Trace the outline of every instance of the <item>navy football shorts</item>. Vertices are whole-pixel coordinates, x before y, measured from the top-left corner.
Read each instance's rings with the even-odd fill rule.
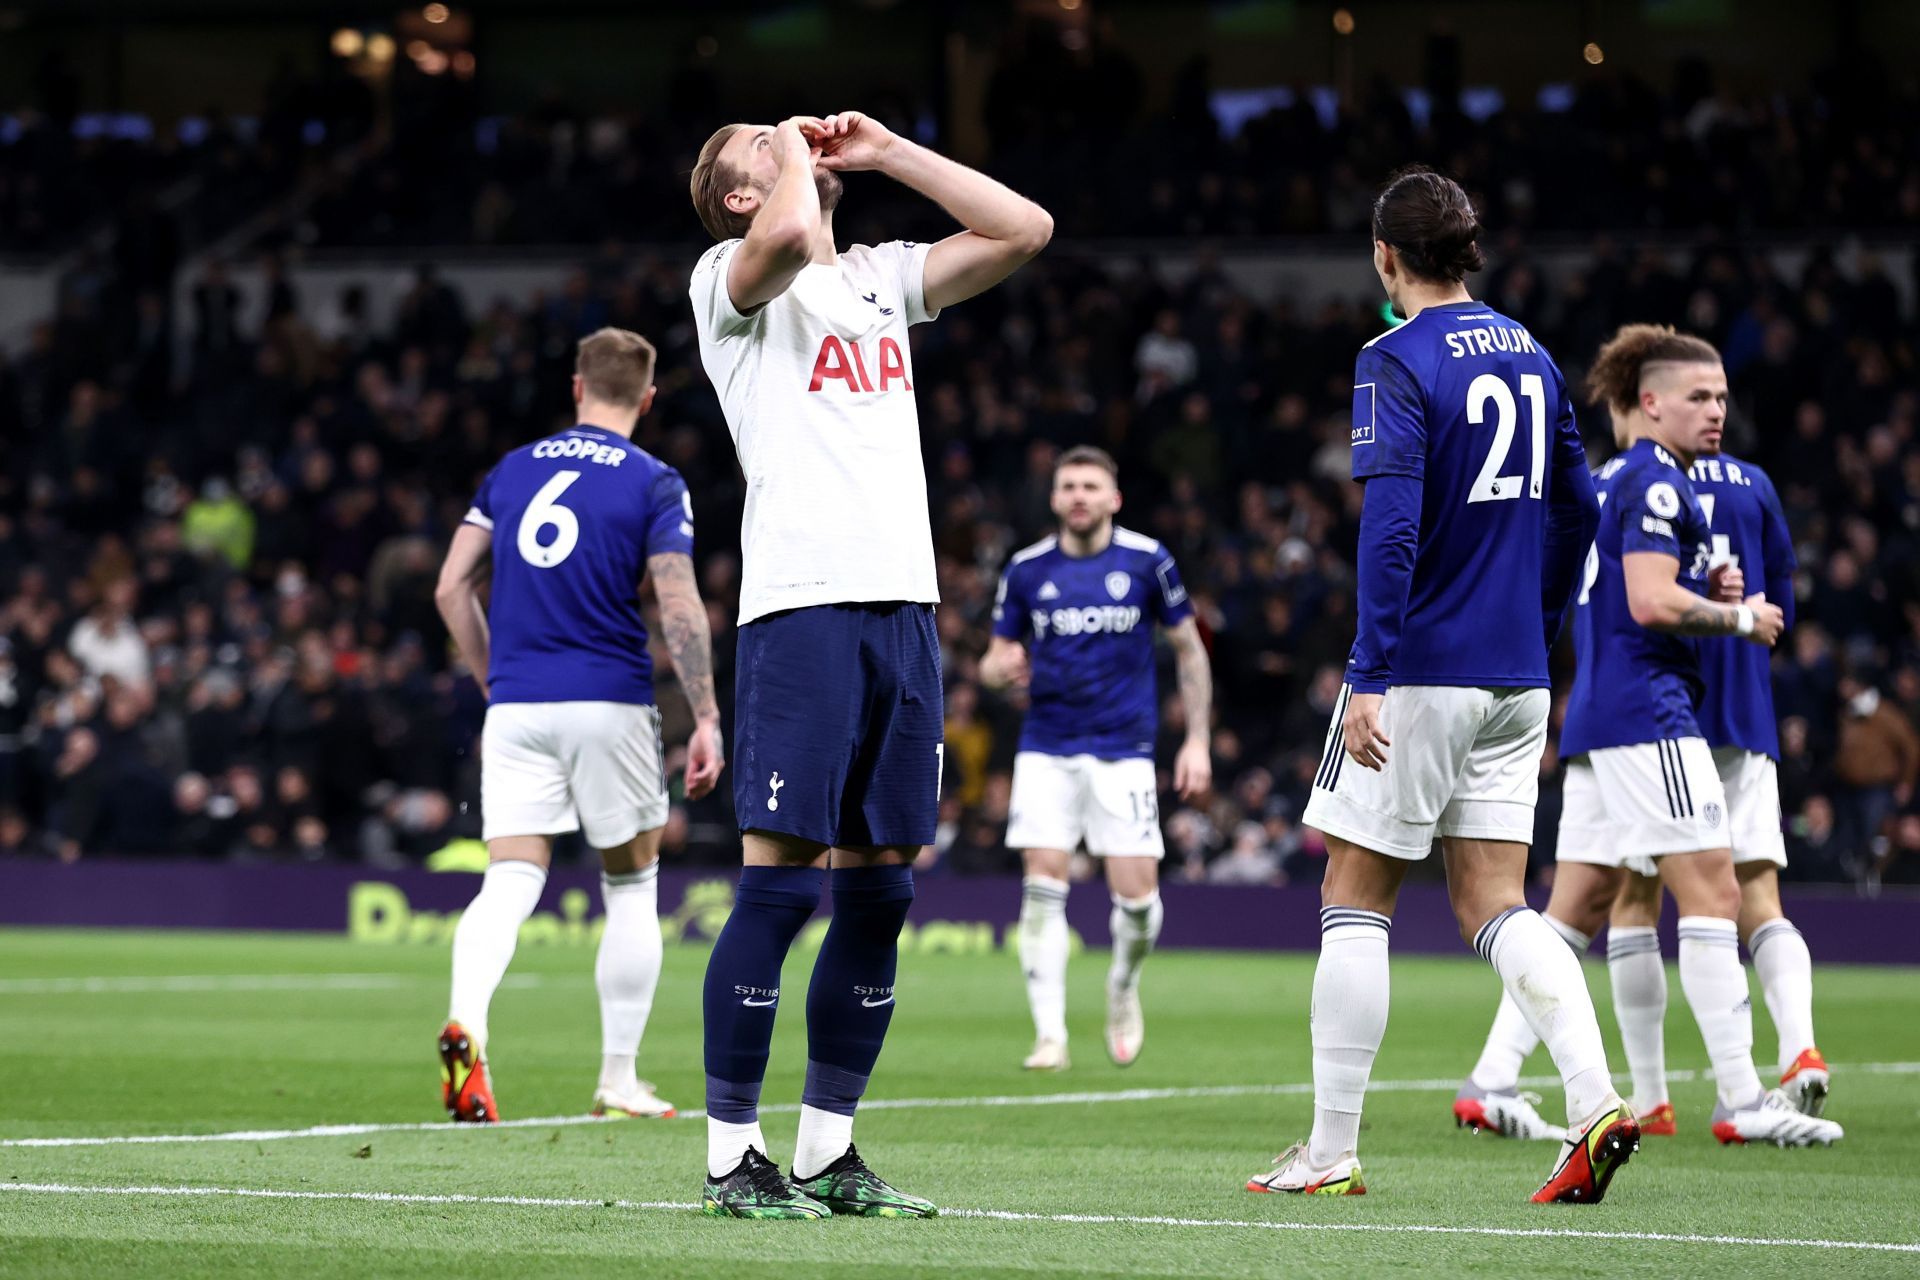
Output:
[[[943,753],[944,719],[940,649],[931,605],[917,603],[815,605],[766,616],[740,627],[737,650],[734,796],[739,829],[779,832],[834,846],[923,845],[934,841]]]

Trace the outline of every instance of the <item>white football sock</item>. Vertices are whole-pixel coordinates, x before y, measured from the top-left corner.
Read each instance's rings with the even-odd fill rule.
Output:
[[[1548,912],[1538,913],[1543,921],[1562,939],[1573,952],[1577,960],[1583,958],[1592,946],[1592,935],[1582,932]]]
[[[487,1038],[490,1002],[514,955],[519,929],[534,911],[546,881],[546,869],[525,860],[503,860],[488,865],[480,889],[461,917],[454,933],[449,1020],[459,1022],[484,1053]]]
[[[1308,1146],[1309,1166],[1327,1170],[1343,1157],[1355,1154],[1367,1081],[1385,1032],[1389,1008],[1389,916],[1356,908],[1330,907],[1322,910],[1322,945],[1315,974],[1310,1017],[1315,1107],[1315,1115]]]
[[[791,1169],[794,1177],[802,1179],[814,1177],[847,1152],[852,1142],[854,1117],[802,1104],[798,1133]]]
[[[1679,969],[1681,985],[1699,1027],[1712,1064],[1719,1098],[1724,1107],[1737,1110],[1754,1106],[1765,1093],[1752,1059],[1752,1012],[1747,976],[1739,960],[1737,926],[1732,920],[1715,917],[1684,916],[1679,919]]]
[[[636,1057],[653,1002],[662,965],[663,948],[657,908],[658,861],[628,875],[601,877],[606,922],[595,965],[595,980],[600,1002],[603,1039],[603,1061],[598,1087],[628,1094],[637,1089]]]
[[[1156,889],[1145,898],[1132,899],[1113,894],[1110,927],[1113,943],[1113,955],[1109,973],[1109,985],[1132,987],[1137,983],[1141,966],[1157,940],[1164,920],[1164,906]]]
[[[1786,918],[1776,918],[1757,927],[1749,940],[1749,948],[1777,1034],[1780,1070],[1783,1074],[1804,1050],[1814,1047],[1812,964],[1809,949],[1797,928]]]
[[[1470,1075],[1471,1080],[1484,1091],[1494,1094],[1512,1094],[1517,1092],[1519,1076],[1525,1060],[1541,1042],[1510,995],[1503,993],[1481,1055]]]
[[[1069,885],[1065,881],[1031,874],[1024,879],[1018,935],[1018,954],[1024,973],[1037,1038],[1065,1042],[1067,1038],[1065,1018],[1065,979],[1069,948],[1069,934],[1066,913]]]
[[[708,1163],[710,1176],[721,1178],[732,1172],[750,1147],[759,1151],[763,1156],[767,1154],[766,1143],[758,1121],[743,1123],[728,1122],[708,1116]]]
[[[1525,1060],[1541,1042],[1525,1015],[1504,991],[1481,1056],[1469,1078],[1487,1093],[1512,1094],[1518,1090],[1518,1079]],[[1540,916],[1568,945],[1578,957],[1584,955],[1592,938],[1546,912]]]
[[[1664,1019],[1668,1001],[1667,980],[1656,927],[1617,926],[1609,928],[1607,952],[1615,1009],[1633,1083],[1633,1106],[1640,1115],[1669,1100],[1664,1059]]]
[[[1570,952],[1567,940],[1534,910],[1515,906],[1488,921],[1474,937],[1475,950],[1498,971],[1508,994],[1548,1048],[1564,1083],[1569,1129],[1581,1130],[1617,1097],[1612,1086],[1598,1024],[1579,960]]]

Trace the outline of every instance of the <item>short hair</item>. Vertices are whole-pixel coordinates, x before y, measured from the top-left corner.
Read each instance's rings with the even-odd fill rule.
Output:
[[[651,343],[639,334],[619,328],[605,327],[578,342],[575,372],[582,382],[585,394],[596,401],[637,409],[653,381],[656,353]]]
[[[1105,470],[1118,483],[1118,469],[1116,461],[1106,450],[1090,445],[1078,445],[1067,450],[1059,456],[1054,465],[1053,474],[1056,480],[1061,469],[1071,466],[1093,466]]]
[[[1720,354],[1709,342],[1666,325],[1630,324],[1619,329],[1598,351],[1585,379],[1584,387],[1589,399],[1607,404],[1615,413],[1624,414],[1637,407],[1645,370],[1651,365],[1672,363],[1721,364]]]
[[[730,123],[715,131],[701,147],[690,177],[690,193],[694,207],[705,229],[717,241],[744,237],[751,223],[751,216],[731,210],[725,203],[725,197],[740,187],[746,176],[742,171],[721,161],[721,153],[729,139],[738,131],[749,126],[741,123]]]
[[[1413,275],[1429,281],[1456,283],[1486,264],[1477,240],[1481,228],[1476,211],[1464,190],[1455,181],[1418,164],[1396,172],[1374,202],[1372,213],[1372,238],[1390,245]]]

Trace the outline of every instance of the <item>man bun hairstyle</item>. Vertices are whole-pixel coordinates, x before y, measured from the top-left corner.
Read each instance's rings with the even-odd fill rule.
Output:
[[[715,131],[701,147],[690,177],[690,192],[693,204],[703,226],[716,242],[744,237],[750,225],[751,217],[729,209],[724,198],[741,185],[745,175],[739,170],[722,162],[720,156],[728,140],[747,125],[732,122]]]
[[[1638,406],[1641,387],[1648,367],[1666,364],[1721,364],[1721,354],[1707,341],[1665,325],[1629,324],[1618,330],[1598,351],[1584,381],[1584,390],[1591,401],[1605,403],[1615,414],[1625,414]]]
[[[1092,445],[1077,445],[1063,452],[1056,461],[1053,473],[1056,478],[1061,470],[1070,466],[1093,466],[1105,470],[1117,483],[1118,469],[1116,461],[1108,451]]]
[[[1427,281],[1457,283],[1485,266],[1485,257],[1477,242],[1481,226],[1467,193],[1454,181],[1421,165],[1396,171],[1374,202],[1372,216],[1372,237],[1392,247],[1403,264],[1414,276]]]
[[[638,408],[653,381],[656,353],[651,343],[639,334],[623,329],[605,327],[582,339],[578,344],[575,373],[582,380],[584,395],[594,400],[627,408]]]

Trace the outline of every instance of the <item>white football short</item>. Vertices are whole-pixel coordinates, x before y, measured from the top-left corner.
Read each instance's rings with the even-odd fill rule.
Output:
[[[1153,760],[1145,758],[1106,760],[1089,755],[1058,756],[1025,750],[1016,754],[1006,841],[1011,849],[1057,849],[1074,852],[1084,840],[1089,855],[1163,857],[1165,848],[1159,823],[1157,781]]]
[[[482,740],[482,810],[484,839],[523,835],[549,835],[583,829],[587,842],[598,850],[621,845],[641,832],[664,826],[668,813],[659,712],[655,706],[598,701],[571,701],[544,703],[499,703],[488,708]]]
[[[1569,762],[1556,860],[1626,868],[1642,875],[1655,875],[1655,857],[1729,847],[1730,833],[1727,798],[1713,754],[1702,737],[1691,737],[1594,750]]]
[[[1728,832],[1735,864],[1766,862],[1785,868],[1787,862],[1783,834],[1776,762],[1767,755],[1734,747],[1714,748],[1712,755],[1723,786],[1730,823]]]
[[[1387,690],[1381,712],[1382,731],[1390,741],[1383,770],[1362,767],[1348,755],[1341,727],[1352,692],[1347,687],[1336,702],[1318,773],[1302,821],[1307,825],[1376,852],[1410,860],[1427,858],[1437,835],[1532,844],[1534,815],[1551,698],[1547,689],[1400,686]]]

